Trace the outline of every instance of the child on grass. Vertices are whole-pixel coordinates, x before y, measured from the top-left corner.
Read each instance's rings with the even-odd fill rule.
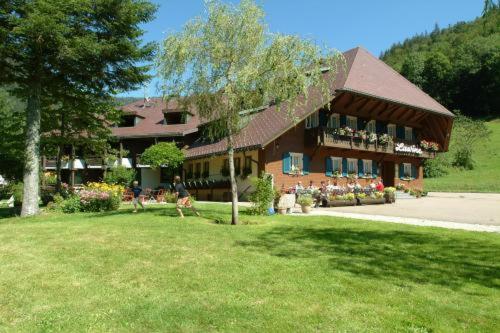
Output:
[[[181,218],[185,218],[181,209],[183,206],[189,208],[194,212],[196,216],[200,216],[200,215],[192,205],[189,194],[185,188],[181,180],[180,176],[176,176],[174,177],[175,189],[175,193],[177,197],[177,200],[176,209],[179,214]]]

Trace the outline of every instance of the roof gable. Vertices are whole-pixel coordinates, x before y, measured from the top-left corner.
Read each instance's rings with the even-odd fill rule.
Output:
[[[381,60],[377,58],[360,46],[345,53],[348,67],[348,74],[346,79],[342,86],[336,89],[356,92],[382,99],[415,107],[421,109],[446,115],[451,116],[454,115],[443,106]]]

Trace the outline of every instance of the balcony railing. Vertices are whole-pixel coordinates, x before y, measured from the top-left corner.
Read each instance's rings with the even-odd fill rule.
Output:
[[[77,157],[71,160],[61,160],[61,169],[68,169],[72,170],[85,169],[99,169],[110,168],[115,167],[119,165],[123,166],[127,168],[132,168],[132,158],[118,158],[118,159],[106,162],[103,158],[99,157],[86,157],[85,159]],[[56,158],[51,157],[42,159],[42,166],[44,170],[56,170]]]
[[[382,153],[394,154],[406,156],[414,156],[426,158],[431,158],[435,156],[435,152],[422,149],[418,141],[411,141],[394,138],[386,142],[382,142],[379,135],[375,138],[364,138],[354,135],[342,135],[334,133],[332,130],[323,128],[306,129],[306,144],[321,145],[326,147],[330,147],[344,149],[349,149]]]

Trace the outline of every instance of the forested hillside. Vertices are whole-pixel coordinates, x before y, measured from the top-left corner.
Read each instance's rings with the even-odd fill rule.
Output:
[[[437,25],[432,32],[415,36],[393,46],[381,55],[381,59],[451,110],[460,110],[463,114],[478,118],[493,118],[500,117],[500,12],[499,5],[487,0],[485,4],[485,10],[482,16],[471,22],[462,22],[445,29],[440,29]]]

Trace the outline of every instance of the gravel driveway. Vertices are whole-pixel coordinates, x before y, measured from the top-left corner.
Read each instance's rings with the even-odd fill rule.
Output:
[[[418,199],[404,199],[398,200],[395,204],[358,206],[352,207],[345,207],[327,208],[324,210],[333,210],[339,212],[386,216],[409,218],[415,218],[428,220],[445,221],[460,223],[500,226],[500,194],[466,193],[455,193],[433,192],[426,197]]]

